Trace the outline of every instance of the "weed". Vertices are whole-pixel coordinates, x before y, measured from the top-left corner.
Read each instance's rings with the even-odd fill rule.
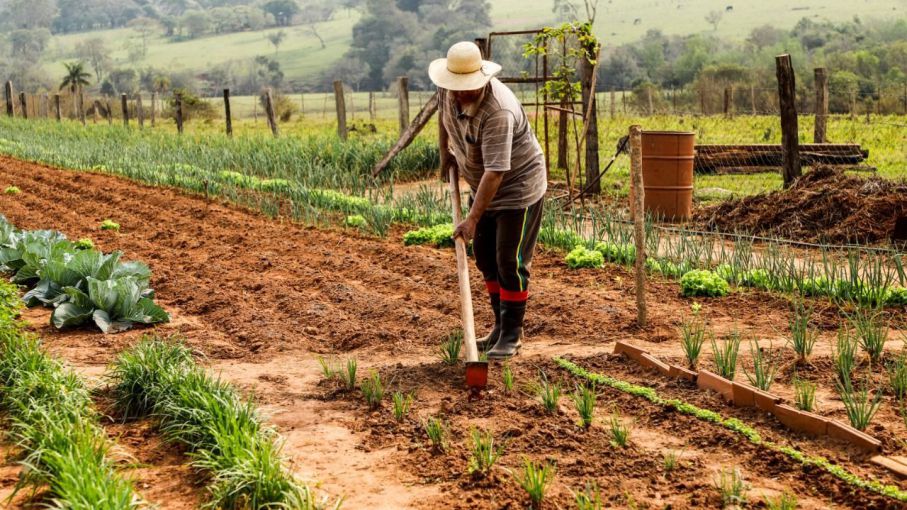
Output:
[[[790,493],[786,492],[776,498],[766,498],[765,505],[770,510],[796,510],[798,503],[796,496]]]
[[[731,470],[723,470],[719,472],[714,482],[719,492],[723,508],[731,506],[741,506],[746,504],[749,487],[738,468]]]
[[[541,508],[545,493],[550,483],[554,477],[554,469],[552,465],[546,462],[544,465],[535,463],[525,458],[522,476],[513,475],[517,482],[528,494],[533,508]]]
[[[705,321],[695,313],[691,320],[683,319],[681,327],[681,345],[689,367],[695,369],[706,337],[706,328]]]
[[[903,353],[891,363],[887,370],[890,385],[896,399],[903,402],[907,397],[907,353]]]
[[[611,437],[611,446],[623,448],[627,446],[631,431],[631,426],[623,421],[618,410],[616,410],[611,416],[609,422]]]
[[[4,189],[4,193],[10,195],[16,195],[22,192],[21,191],[17,186],[11,185],[9,186],[8,186]]]
[[[338,377],[340,373],[340,369],[331,361],[321,356],[317,356],[317,360],[320,366],[322,375],[325,380],[330,381]]]
[[[740,334],[734,330],[724,342],[719,350],[719,348],[714,338],[711,339],[711,343],[716,367],[718,375],[732,381],[736,375],[737,361],[741,339]]]
[[[846,326],[839,329],[836,342],[832,347],[832,358],[836,373],[839,382],[849,387],[851,375],[856,366],[856,355],[858,347],[858,342],[851,334]]]
[[[869,355],[871,360],[874,364],[880,362],[883,354],[885,344],[887,340],[888,328],[888,324],[883,319],[882,312],[875,312],[861,308],[859,308],[855,314],[850,317],[851,324],[853,325],[859,345]]]
[[[502,379],[504,387],[505,392],[509,393],[513,391],[514,387],[514,375],[511,368],[509,364],[504,364],[502,371]]]
[[[441,452],[446,451],[447,444],[446,440],[447,436],[447,431],[446,427],[441,419],[434,417],[430,417],[423,422],[423,427],[434,449]]]
[[[673,471],[678,467],[679,463],[679,458],[680,456],[678,452],[674,450],[671,450],[664,453],[663,458],[663,467],[665,472],[669,473]]]
[[[777,360],[770,354],[766,354],[765,350],[759,346],[758,341],[753,341],[750,345],[754,368],[752,375],[744,369],[745,374],[751,384],[763,391],[768,391],[773,383],[777,369]]]
[[[487,476],[491,469],[503,453],[504,449],[504,444],[495,446],[495,441],[492,432],[488,431],[483,432],[473,428],[471,431],[472,445],[470,458],[468,462],[468,473],[472,475]]]
[[[814,383],[794,377],[793,382],[795,397],[795,404],[798,409],[809,412],[813,412],[815,409],[815,393],[817,385]]]
[[[584,428],[588,429],[591,425],[593,421],[597,397],[594,386],[581,385],[577,387],[576,391],[573,396],[576,409],[580,417],[579,425]]]
[[[439,356],[444,363],[450,365],[455,365],[459,362],[459,358],[462,344],[463,334],[462,330],[457,329],[451,333],[445,341],[441,345],[439,352]]]
[[[585,487],[582,491],[574,493],[574,499],[576,504],[577,510],[600,510],[604,508],[604,504],[601,498],[600,491],[597,485],[594,483],[587,483]]]
[[[365,379],[360,385],[363,396],[370,409],[374,410],[380,407],[384,395],[385,389],[379,373],[376,371],[372,371],[371,376]]]
[[[876,391],[871,397],[867,381],[859,390],[855,390],[850,383],[843,384],[840,382],[836,382],[836,387],[840,397],[845,407],[851,425],[856,429],[861,431],[865,430],[871,421],[881,404],[882,396],[881,391]]]
[[[790,342],[793,349],[798,354],[798,363],[805,363],[811,354],[819,334],[818,330],[809,326],[813,311],[811,307],[807,308],[802,300],[795,300],[793,306],[793,311],[792,316],[789,320],[789,325],[791,332],[791,337]]]
[[[413,400],[413,394],[404,394],[398,391],[394,393],[392,397],[393,405],[393,414],[396,421],[402,422],[406,415],[410,412]]]
[[[354,359],[348,359],[346,365],[346,370],[339,372],[340,377],[344,384],[347,390],[351,390],[355,389],[357,382],[357,361]]]
[[[558,412],[558,403],[561,392],[561,386],[557,383],[550,383],[547,378],[546,374],[542,371],[541,374],[541,380],[539,384],[539,395],[544,408],[549,413],[553,414]]]
[[[109,219],[105,219],[100,225],[99,229],[103,230],[118,231],[120,230],[120,224]]]

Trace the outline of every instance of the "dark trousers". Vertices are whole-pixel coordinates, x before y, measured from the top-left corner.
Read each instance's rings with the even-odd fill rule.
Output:
[[[522,209],[486,211],[479,220],[473,242],[473,249],[478,269],[482,272],[489,294],[500,294],[501,301],[524,302],[528,299],[528,291],[531,261],[537,240],[542,218],[543,198],[529,207]]]

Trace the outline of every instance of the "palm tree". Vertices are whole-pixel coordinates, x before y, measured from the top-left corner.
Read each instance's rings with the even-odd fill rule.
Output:
[[[91,76],[85,69],[84,63],[80,61],[63,62],[66,69],[66,74],[60,86],[60,90],[69,87],[72,99],[73,111],[74,116],[78,116],[76,109],[76,93],[81,91],[82,86],[89,84],[88,78]]]

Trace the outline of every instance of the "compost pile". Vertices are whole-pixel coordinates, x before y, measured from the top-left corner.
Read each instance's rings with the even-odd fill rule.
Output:
[[[701,209],[695,214],[694,221],[704,228],[726,232],[741,232],[754,235],[777,236],[808,242],[840,243],[878,243],[890,240],[904,241],[907,235],[904,231],[907,223],[907,184],[890,181],[876,177],[866,179],[847,175],[842,171],[829,167],[819,167],[803,176],[789,189],[728,201],[716,206]]]

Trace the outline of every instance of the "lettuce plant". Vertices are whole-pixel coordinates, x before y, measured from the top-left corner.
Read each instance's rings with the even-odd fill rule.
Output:
[[[572,269],[589,268],[601,268],[604,264],[604,256],[600,251],[592,250],[580,245],[575,247],[572,251],[568,253],[565,259],[567,266]]]
[[[695,296],[718,297],[727,295],[729,291],[729,285],[727,281],[712,271],[704,270],[694,270],[688,272],[681,277],[680,285],[683,296],[688,297]]]
[[[100,230],[106,230],[119,231],[120,227],[119,223],[112,221],[114,220],[106,219],[100,224]]]
[[[429,244],[440,248],[453,246],[454,242],[452,238],[453,232],[453,224],[441,224],[430,227],[426,227],[405,233],[403,239],[405,245],[420,245]]]

